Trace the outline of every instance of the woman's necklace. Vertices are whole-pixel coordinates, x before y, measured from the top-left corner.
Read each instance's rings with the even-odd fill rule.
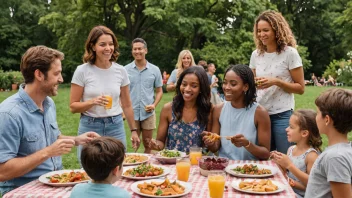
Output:
[[[182,120],[185,124],[189,124],[193,122],[194,122],[194,121],[196,118],[197,117],[197,113],[195,109],[196,109],[195,107],[189,108],[184,107],[182,115]],[[195,113],[195,116],[192,115]]]

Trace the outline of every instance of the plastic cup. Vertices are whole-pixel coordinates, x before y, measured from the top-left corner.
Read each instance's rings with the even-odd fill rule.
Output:
[[[111,109],[112,107],[112,95],[110,94],[104,94],[104,96],[108,101],[108,102],[105,106],[104,108],[107,109]]]
[[[222,198],[223,196],[225,184],[226,179],[226,175],[224,171],[221,171],[215,170],[213,171],[209,171],[208,176],[208,184],[210,196],[212,198]]]
[[[190,151],[189,155],[190,157],[191,165],[198,165],[199,158],[200,160],[202,157],[202,148],[197,146],[192,146],[191,148],[190,146]]]
[[[189,178],[190,171],[191,165],[190,160],[187,158],[177,158],[176,161],[176,167],[177,179],[181,181],[187,182]]]

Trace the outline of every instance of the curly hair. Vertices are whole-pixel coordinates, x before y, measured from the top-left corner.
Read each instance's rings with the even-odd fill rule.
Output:
[[[259,54],[263,54],[266,50],[266,46],[261,42],[259,37],[257,27],[260,20],[265,21],[269,23],[275,33],[275,36],[277,44],[277,53],[280,53],[279,54],[284,50],[286,46],[290,46],[296,48],[296,41],[291,29],[288,23],[281,13],[274,11],[270,10],[262,12],[257,18],[256,18],[253,30],[253,36],[256,46],[256,47],[259,51]]]
[[[236,64],[238,65],[230,65],[226,70],[224,76],[225,79],[226,75],[230,70],[234,72],[242,79],[243,83],[244,84],[248,84],[248,89],[244,94],[244,102],[246,109],[250,108],[256,100],[257,95],[256,94],[256,89],[255,84],[254,75],[251,69],[246,65]]]
[[[328,90],[321,93],[315,101],[316,106],[319,108],[323,117],[327,115],[333,120],[333,124],[335,129],[341,134],[345,134],[349,133],[352,129],[352,91],[347,89],[337,88],[333,88]]]
[[[319,130],[317,126],[316,119],[316,113],[314,110],[306,109],[301,109],[293,112],[293,115],[297,117],[298,121],[298,125],[301,131],[302,130],[306,130],[309,132],[308,143],[311,146],[315,149],[321,152],[322,139],[320,135]]]
[[[187,50],[182,50],[179,54],[177,63],[176,64],[176,69],[178,69],[177,76],[178,79],[180,75],[184,70],[184,68],[182,62],[182,58],[187,55],[190,55],[191,59],[191,63],[190,66],[192,66],[196,65],[192,54],[191,51]]]
[[[83,62],[85,63],[90,62],[88,63],[94,64],[96,60],[96,53],[97,52],[93,51],[93,47],[97,42],[101,35],[110,35],[112,38],[114,46],[114,51],[111,57],[110,61],[115,61],[117,60],[119,55],[118,48],[118,42],[116,37],[112,31],[108,28],[104,26],[95,26],[90,32],[85,44],[85,52],[83,58]]]
[[[210,101],[210,87],[208,81],[208,77],[205,71],[202,67],[198,66],[192,66],[183,71],[180,76],[176,86],[176,94],[174,98],[173,99],[172,105],[172,109],[174,113],[177,120],[181,120],[182,118],[183,109],[184,105],[184,101],[183,96],[180,90],[180,87],[182,83],[184,77],[189,74],[195,74],[197,77],[199,81],[200,92],[197,98],[196,104],[197,108],[197,119],[202,126],[206,126],[208,122],[208,117],[210,113],[212,106],[211,102]]]

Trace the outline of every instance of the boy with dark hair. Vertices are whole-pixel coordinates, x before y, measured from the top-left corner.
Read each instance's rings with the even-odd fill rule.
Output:
[[[70,198],[81,197],[89,198],[98,197],[103,197],[107,198],[111,197],[118,198],[127,198],[131,197],[129,193],[125,190],[116,186],[111,185],[118,180],[121,175],[123,171],[122,164],[124,159],[125,153],[124,145],[118,140],[114,138],[104,136],[93,140],[83,147],[81,155],[81,162],[84,169],[88,175],[92,179],[92,183],[79,184],[74,187],[71,194]]]
[[[352,91],[345,89],[329,89],[321,94],[316,100],[317,112],[316,120],[320,134],[325,134],[328,139],[328,146],[315,162],[312,168],[309,178],[305,196],[309,198],[328,197],[348,197],[348,198],[352,197],[351,183],[352,175],[352,147],[351,142],[348,141],[348,134],[352,129]]]

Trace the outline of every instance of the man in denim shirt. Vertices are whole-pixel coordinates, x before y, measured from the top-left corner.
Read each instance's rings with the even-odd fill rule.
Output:
[[[160,70],[158,67],[148,62],[145,57],[147,53],[147,45],[145,41],[141,38],[137,38],[132,41],[132,54],[135,60],[129,64],[125,66],[130,82],[129,86],[131,99],[133,105],[134,113],[134,117],[137,127],[137,131],[138,137],[142,133],[143,142],[145,149],[144,153],[149,153],[152,151],[148,146],[149,141],[152,137],[153,130],[156,128],[156,121],[154,109],[162,98],[162,78]],[[154,89],[155,88],[156,95],[154,99]]]
[[[21,62],[21,71],[24,77],[26,85],[21,85],[19,92],[3,101],[0,105],[0,194],[4,194],[15,188],[23,185],[31,181],[48,172],[62,169],[62,161],[60,156],[70,152],[73,146],[87,142],[100,135],[92,132],[75,137],[63,136],[58,127],[56,119],[56,108],[54,102],[49,96],[53,96],[57,95],[58,85],[63,82],[61,73],[62,69],[61,65],[61,61],[64,57],[63,53],[53,49],[42,46],[37,46],[29,48],[23,56]]]

